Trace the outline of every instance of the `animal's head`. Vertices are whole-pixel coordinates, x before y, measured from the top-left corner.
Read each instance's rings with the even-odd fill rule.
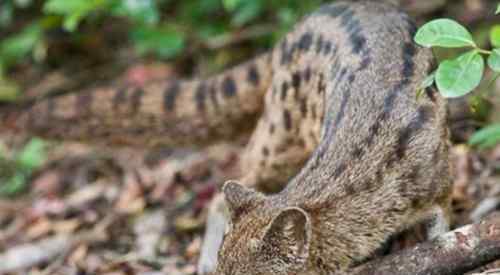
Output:
[[[246,188],[235,182],[227,182],[223,189],[226,201],[231,214],[231,225],[224,238],[223,244],[218,256],[217,275],[262,275],[271,274],[280,275],[301,273],[305,268],[309,258],[312,232],[309,215],[303,210],[297,207],[280,207],[271,202],[272,198],[267,198],[261,194]]]

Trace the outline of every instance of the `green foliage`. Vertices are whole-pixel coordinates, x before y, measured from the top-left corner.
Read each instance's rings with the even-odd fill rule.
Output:
[[[27,181],[34,171],[41,165],[42,165],[46,158],[45,148],[45,144],[42,140],[34,138],[23,149],[11,158],[7,158],[4,152],[0,151],[0,196],[13,196],[25,190],[27,183]]]
[[[495,124],[484,128],[481,130],[477,132],[470,138],[469,143],[469,144],[473,146],[477,146],[482,149],[485,149],[490,148],[494,146],[499,143],[500,143],[500,124]]]
[[[60,15],[64,17],[63,24],[64,28],[69,31],[74,31],[82,19],[90,14],[106,7],[110,2],[106,0],[73,0],[69,1],[65,0],[47,0],[43,8],[44,12],[50,14],[55,14]]]
[[[0,72],[4,70],[5,68],[31,53],[32,51],[42,39],[42,30],[40,25],[35,23],[24,28],[23,31],[8,38],[0,42]]]
[[[185,45],[185,38],[183,34],[167,27],[160,28],[154,27],[143,26],[132,29],[131,37],[134,42],[139,53],[144,54],[152,51],[161,57],[172,57],[180,53],[183,49]]]
[[[493,47],[498,48],[500,47],[500,25],[496,25],[492,27],[490,33],[490,41]]]
[[[233,16],[231,21],[234,26],[242,26],[248,23],[256,18],[260,15],[263,10],[264,3],[262,0],[244,1],[235,1],[233,0],[229,2],[237,2],[234,9],[227,9],[231,12],[234,12],[234,16]],[[223,2],[228,2],[227,0]]]
[[[210,47],[212,40],[222,37],[230,38],[233,33],[242,32],[255,26],[271,26],[268,34],[260,34],[260,39],[253,39],[254,45],[270,44],[280,37],[301,16],[321,4],[324,0],[303,1],[299,0],[185,0],[181,1],[167,0],[43,0],[39,1],[25,0],[2,0],[0,4],[0,27],[14,27],[16,14],[30,11],[30,18],[36,18],[33,22],[0,42],[0,49],[7,49],[0,52],[0,69],[5,70],[28,57],[33,56],[39,46],[51,42],[46,39],[48,33],[54,29],[61,28],[68,32],[76,41],[110,20],[118,20],[126,24],[130,41],[141,55],[152,55],[162,58],[170,58],[186,52],[186,45],[198,47]],[[87,28],[80,28],[83,24]]]
[[[425,47],[436,47],[457,48],[470,46],[475,47],[476,45],[471,35],[467,29],[455,21],[448,19],[438,19],[427,23],[419,29],[415,36],[415,42]]]
[[[417,32],[414,38],[415,42],[424,47],[463,48],[469,48],[470,50],[460,56],[442,61],[439,65],[437,70],[424,80],[420,87],[424,88],[430,86],[435,82],[440,93],[445,97],[451,98],[466,95],[478,87],[483,77],[485,61],[483,55],[487,55],[487,64],[490,69],[495,72],[490,81],[490,86],[500,75],[500,25],[496,25],[492,27],[489,34],[490,42],[493,48],[491,51],[479,48],[468,30],[457,22],[449,19],[436,19],[422,26]],[[489,148],[500,143],[500,125],[496,125],[488,126],[474,134],[469,141],[470,144],[482,148]],[[495,13],[500,14],[500,3]],[[417,96],[421,93],[422,89],[417,92]]]
[[[488,58],[488,66],[494,71],[498,73],[499,71],[500,73],[500,49],[494,49],[491,54]]]
[[[484,71],[484,61],[481,55],[477,51],[473,50],[462,55],[455,59],[443,61],[439,66],[436,75],[436,83],[439,90],[443,96],[450,98],[463,96],[479,85]]]
[[[415,42],[420,45],[426,47],[461,48],[471,48],[473,49],[453,59],[445,60],[439,64],[435,77],[435,81],[439,91],[445,97],[451,98],[463,96],[469,93],[479,86],[484,72],[484,59],[482,54],[488,55],[487,64],[494,72],[500,72],[500,49],[495,49],[490,51],[479,48],[473,39],[469,31],[464,27],[455,21],[448,19],[436,19],[422,26],[417,32],[414,38]],[[490,39],[493,45],[500,44],[500,30],[493,28],[490,33]],[[426,79],[422,87],[430,82]]]
[[[3,0],[1,1],[0,2],[0,28],[5,27],[12,23],[12,22],[14,18],[14,14],[16,9],[23,9],[28,7],[32,5],[33,0]]]

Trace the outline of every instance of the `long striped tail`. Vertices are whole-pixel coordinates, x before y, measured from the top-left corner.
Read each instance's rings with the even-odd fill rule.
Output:
[[[46,97],[42,99],[13,106],[0,107],[0,129],[9,129],[48,138],[138,146],[205,144],[218,140],[231,139],[251,129],[263,107],[263,98],[271,79],[271,54],[268,53],[248,62],[223,72],[215,76],[199,80],[160,81],[148,84],[141,88],[126,86],[101,87],[78,92]]]

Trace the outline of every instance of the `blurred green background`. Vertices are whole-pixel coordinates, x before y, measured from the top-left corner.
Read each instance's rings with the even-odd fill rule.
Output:
[[[0,72],[5,72],[17,64],[28,59],[39,63],[44,62],[52,44],[61,39],[74,44],[82,43],[90,39],[102,30],[109,30],[109,26],[114,26],[114,31],[109,35],[116,35],[122,44],[129,43],[142,56],[147,55],[162,59],[166,59],[203,49],[217,49],[242,40],[251,40],[254,47],[268,47],[285,32],[304,14],[319,6],[322,0],[305,1],[301,0],[186,0],[179,1],[167,0],[49,0],[42,1],[30,0],[1,0],[0,5]]]

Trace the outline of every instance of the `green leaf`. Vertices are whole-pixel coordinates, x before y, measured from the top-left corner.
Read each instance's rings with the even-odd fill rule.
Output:
[[[232,23],[236,26],[241,26],[251,21],[257,17],[262,12],[263,8],[262,2],[258,0],[254,0],[250,1],[245,1],[244,4],[239,7],[237,11],[234,15],[232,19]]]
[[[449,98],[458,97],[462,96],[470,92],[479,85],[480,81],[481,81],[484,69],[484,61],[481,55],[477,51],[472,50],[452,60],[444,60],[439,66],[436,75],[436,83],[439,90],[442,95]]]
[[[14,13],[14,6],[8,1],[7,1],[3,3],[0,3],[0,27],[7,27],[12,21]]]
[[[497,72],[500,72],[500,49],[494,49],[488,58],[487,63],[488,61],[488,65],[493,71]]]
[[[469,140],[469,144],[473,146],[477,146],[483,149],[490,148],[500,143],[500,124],[495,124],[484,128],[475,133]]]
[[[417,44],[426,47],[431,47],[435,46],[451,48],[472,46],[473,47],[477,47],[471,35],[467,29],[454,20],[448,19],[436,19],[422,26],[417,32],[414,39]]]
[[[111,3],[109,0],[70,0],[72,1],[64,0],[48,0],[45,4],[43,8],[45,13],[49,13],[56,14],[64,16],[64,20],[63,25],[66,30],[70,31],[74,31],[77,27],[80,21],[88,15],[93,12],[103,8],[107,5]]]
[[[498,3],[497,8],[495,12],[496,15],[500,14],[500,3],[499,5]]]
[[[156,1],[148,0],[130,0],[126,1],[117,1],[115,5],[111,9],[113,14],[117,16],[125,16],[133,20],[139,24],[145,24],[154,25],[158,23],[160,18],[159,10]]]
[[[0,186],[0,195],[3,196],[12,196],[17,194],[26,188],[27,180],[27,176],[23,173],[19,172],[14,175],[1,183]]]
[[[492,27],[490,31],[490,41],[493,47],[498,48],[500,48],[500,25],[496,25]]]
[[[43,32],[41,27],[37,22],[31,25],[26,27],[18,34],[10,37],[0,42],[0,62],[3,66],[7,66],[18,61],[26,56],[31,53],[35,46],[41,41]]]
[[[183,33],[175,31],[168,27],[139,26],[133,29],[131,33],[131,37],[134,42],[136,47],[140,54],[154,53],[164,58],[169,58],[179,54],[183,50],[185,43],[185,38]]]
[[[19,166],[23,168],[30,173],[34,169],[42,165],[46,158],[45,147],[45,143],[40,139],[34,138],[25,146],[21,152],[17,155],[16,160]]]
[[[241,4],[245,2],[245,0],[222,0],[223,5],[226,10],[231,12],[236,10],[237,8],[241,6]]]

